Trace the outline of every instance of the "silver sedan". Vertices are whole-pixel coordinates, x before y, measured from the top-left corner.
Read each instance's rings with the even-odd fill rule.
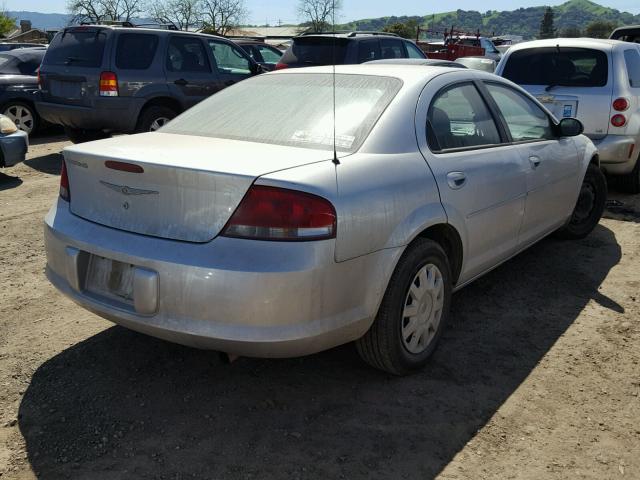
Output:
[[[439,67],[383,65],[363,65],[315,68],[269,73],[230,87],[189,110],[157,132],[76,145],[65,150],[59,197],[45,219],[46,275],[57,288],[88,310],[133,330],[183,344],[245,356],[282,357],[305,355],[354,341],[365,362],[394,374],[405,374],[426,364],[446,324],[453,290],[461,288],[552,232],[567,238],[584,238],[597,225],[604,207],[607,187],[598,166],[598,153],[576,119],[557,120],[525,91],[508,81],[483,72]]]

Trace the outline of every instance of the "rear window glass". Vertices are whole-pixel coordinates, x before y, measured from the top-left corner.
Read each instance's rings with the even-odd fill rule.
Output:
[[[72,29],[60,33],[55,36],[47,50],[43,63],[47,65],[63,65],[74,66],[97,67],[101,66],[103,57],[106,39],[106,34],[103,30],[91,29],[74,30]]]
[[[261,76],[239,83],[216,94],[187,111],[162,128],[161,132],[213,137],[326,150],[332,150],[334,142],[334,120],[333,103],[334,77],[330,74],[282,74]],[[402,86],[400,79],[386,77],[340,74],[335,76],[336,114],[335,131],[336,149],[345,152],[354,152],[360,147],[379,118]],[[255,98],[260,98],[260,108],[256,108]]]
[[[624,54],[629,80],[630,86],[633,87],[640,88],[640,54],[637,50],[633,50],[625,50]]]
[[[16,58],[8,55],[0,54],[0,74],[15,74],[20,73],[17,66],[18,62]]]
[[[311,66],[316,65],[330,65],[334,63],[334,58],[336,64],[344,64],[348,42],[347,39],[328,37],[303,38],[295,38],[292,46],[286,52],[280,62],[287,64],[302,64]]]
[[[580,48],[554,47],[519,50],[509,56],[503,72],[504,77],[520,85],[549,85],[579,87],[599,87],[607,85],[608,75],[608,62],[606,53],[596,50]]]
[[[150,67],[156,52],[159,41],[158,36],[150,34],[121,34],[118,39],[116,53],[116,64],[117,68],[123,69],[142,70]]]

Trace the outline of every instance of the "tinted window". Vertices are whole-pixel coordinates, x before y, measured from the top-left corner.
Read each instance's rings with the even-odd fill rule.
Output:
[[[428,115],[427,131],[429,147],[434,151],[497,144],[501,142],[496,125],[488,109],[474,85],[469,83],[446,88],[437,94],[430,107]]]
[[[17,66],[18,62],[17,58],[9,55],[4,54],[0,54],[0,73],[5,74],[15,74],[19,73]]]
[[[624,54],[629,80],[630,86],[640,88],[640,54],[637,50],[633,50],[625,50]]]
[[[78,27],[78,29],[70,29],[57,34],[52,41],[42,62],[46,65],[62,65],[92,67],[97,67],[101,66],[103,57],[106,39],[106,33],[102,30],[94,29],[83,27]]]
[[[116,53],[116,66],[121,69],[129,69],[136,70],[149,68],[153,61],[159,41],[157,35],[147,34],[121,34],[118,38]]]
[[[171,37],[167,54],[167,70],[175,72],[210,72],[209,62],[203,45],[199,38],[194,38],[174,36]]]
[[[18,62],[18,69],[22,75],[28,75],[32,76],[36,75],[36,71],[41,63],[34,59],[33,60]]]
[[[582,48],[550,47],[519,50],[509,56],[503,72],[503,76],[521,85],[551,85],[581,87],[587,87],[606,86],[608,77],[608,64],[606,52]]]
[[[417,46],[410,42],[405,42],[405,45],[407,49],[409,59],[410,58],[418,58],[422,59],[426,57],[424,54]]]
[[[552,133],[550,120],[543,110],[530,99],[518,92],[508,87],[496,84],[488,83],[487,87],[506,121],[509,130],[514,141],[523,141],[547,139],[555,138]]]
[[[381,54],[380,45],[377,39],[373,39],[369,40],[363,40],[358,43],[358,63],[362,63],[373,60],[381,59]]]
[[[381,54],[383,59],[404,58],[406,57],[402,44],[402,40],[393,39],[389,39],[381,38],[380,41]]]
[[[335,59],[335,64],[340,64],[344,63],[348,42],[348,40],[343,38],[323,37],[300,37],[294,39],[293,44],[285,53],[280,62],[287,64],[322,65],[332,65]]]
[[[264,62],[269,63],[278,63],[282,57],[282,53],[276,49],[265,45],[256,45],[255,47],[260,53],[262,57]]]
[[[339,74],[335,76],[336,122],[334,122],[334,76],[330,74],[301,74],[262,75],[239,83],[212,96],[184,113],[163,128],[163,132],[190,135],[197,135],[326,150],[330,151],[334,144],[334,124],[337,150],[351,152],[356,151],[364,141],[382,113],[400,89],[402,82],[394,78],[375,76]],[[256,99],[260,99],[259,108],[256,108]]]
[[[225,73],[250,74],[250,61],[243,55],[239,49],[227,43],[214,41],[209,40],[208,42],[217,65],[218,71]]]

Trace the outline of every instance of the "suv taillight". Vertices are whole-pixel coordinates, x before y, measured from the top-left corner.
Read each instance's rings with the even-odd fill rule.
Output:
[[[117,75],[112,72],[102,72],[100,76],[99,95],[102,96],[118,96],[118,86]]]
[[[289,65],[288,65],[284,63],[280,62],[276,64],[275,70],[280,70],[289,68]]]
[[[324,198],[304,192],[274,187],[253,185],[249,190],[223,230],[222,235],[228,237],[262,240],[283,241],[307,241],[334,238],[336,234],[336,213],[332,204]]]
[[[59,193],[61,198],[68,202],[70,201],[70,190],[68,176],[65,162],[63,159],[62,164],[60,180],[60,186]]]
[[[614,110],[618,111],[619,112],[626,111],[629,107],[629,101],[625,98],[617,98],[617,99],[613,101],[612,105]]]
[[[625,116],[621,114],[615,114],[611,119],[611,123],[614,127],[618,127],[619,128],[625,126],[627,120]]]
[[[37,76],[37,81],[38,89],[42,89],[42,80],[40,72],[40,68],[39,66],[36,70]]]

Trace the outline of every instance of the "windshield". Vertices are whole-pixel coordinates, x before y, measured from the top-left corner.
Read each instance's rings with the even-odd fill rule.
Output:
[[[81,27],[77,27],[77,29],[69,29],[57,34],[52,41],[48,49],[43,62],[46,65],[62,65],[73,66],[96,67],[101,66],[105,46],[106,34],[100,29]]]
[[[504,69],[503,76],[508,79],[520,85],[535,85],[585,87],[597,87],[606,86],[608,79],[608,62],[606,53],[598,50],[564,47],[546,47],[520,50],[510,55]]]
[[[160,130],[166,133],[205,136],[317,149],[332,150],[334,142],[333,87],[334,77],[330,74],[279,74],[260,76],[237,84],[216,94],[181,115]],[[364,141],[380,116],[401,88],[402,82],[395,78],[374,76],[337,74],[335,78],[336,112],[335,133],[337,150],[350,153],[356,151]]]
[[[317,65],[322,65],[343,64],[345,60],[348,40],[344,38],[322,37],[302,37],[294,39],[294,43],[285,53],[280,62],[287,64],[303,64],[312,66]]]

